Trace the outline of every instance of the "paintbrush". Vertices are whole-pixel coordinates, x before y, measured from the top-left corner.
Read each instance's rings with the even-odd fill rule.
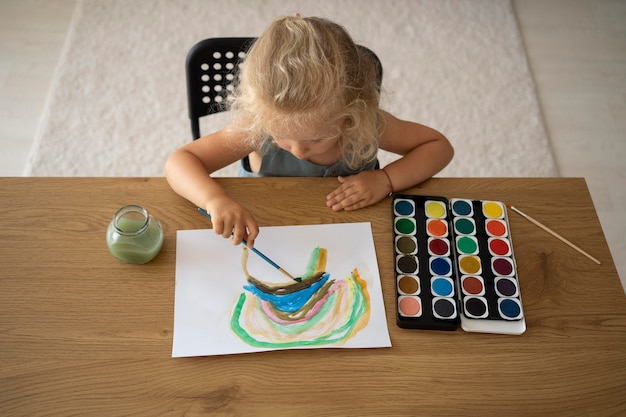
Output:
[[[505,204],[508,208],[514,211],[529,221],[563,242],[572,248],[576,250],[591,260],[598,264],[602,263],[597,259],[592,256],[570,241],[554,231],[528,215],[513,206],[509,204]]]
[[[285,270],[260,251],[255,248],[248,248],[255,253],[267,262],[272,266],[287,276],[291,279],[297,282],[301,282],[302,280],[300,277],[296,278],[290,274]],[[197,210],[211,220],[210,214],[205,210],[201,208]],[[242,242],[247,248],[248,246],[246,240],[242,240]]]

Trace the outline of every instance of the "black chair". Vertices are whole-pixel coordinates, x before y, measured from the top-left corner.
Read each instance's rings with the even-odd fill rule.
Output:
[[[234,38],[210,38],[199,42],[191,48],[187,56],[186,65],[188,109],[193,139],[198,139],[200,135],[199,121],[201,117],[226,110],[226,103],[228,95],[233,91],[237,78],[237,72],[240,63],[245,57],[248,50],[257,38],[251,37],[238,37]],[[358,46],[373,57],[377,66],[378,84],[379,90],[382,82],[383,71],[381,62],[374,52],[363,46]]]

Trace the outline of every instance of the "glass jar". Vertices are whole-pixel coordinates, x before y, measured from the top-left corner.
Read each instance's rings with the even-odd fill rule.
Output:
[[[115,214],[107,229],[106,238],[108,247],[112,255],[124,262],[134,264],[143,264],[148,262],[154,258],[160,251],[163,243],[163,233],[161,225],[159,221],[151,216],[146,209],[138,205],[127,205],[120,208]]]

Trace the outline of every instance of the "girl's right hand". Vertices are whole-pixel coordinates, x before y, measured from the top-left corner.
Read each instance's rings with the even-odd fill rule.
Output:
[[[226,238],[232,237],[231,241],[234,245],[238,245],[245,240],[248,247],[253,248],[255,240],[259,232],[259,228],[257,222],[249,211],[241,205],[228,197],[224,196],[215,201],[213,201],[205,208],[210,215],[213,229],[216,234]]]

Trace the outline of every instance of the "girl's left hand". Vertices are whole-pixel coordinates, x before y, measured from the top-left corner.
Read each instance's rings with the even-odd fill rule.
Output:
[[[349,211],[365,207],[378,202],[388,196],[389,192],[389,187],[386,175],[380,170],[367,170],[352,176],[344,177],[337,177],[341,184],[338,188],[327,196],[327,206],[336,211],[344,210]]]

